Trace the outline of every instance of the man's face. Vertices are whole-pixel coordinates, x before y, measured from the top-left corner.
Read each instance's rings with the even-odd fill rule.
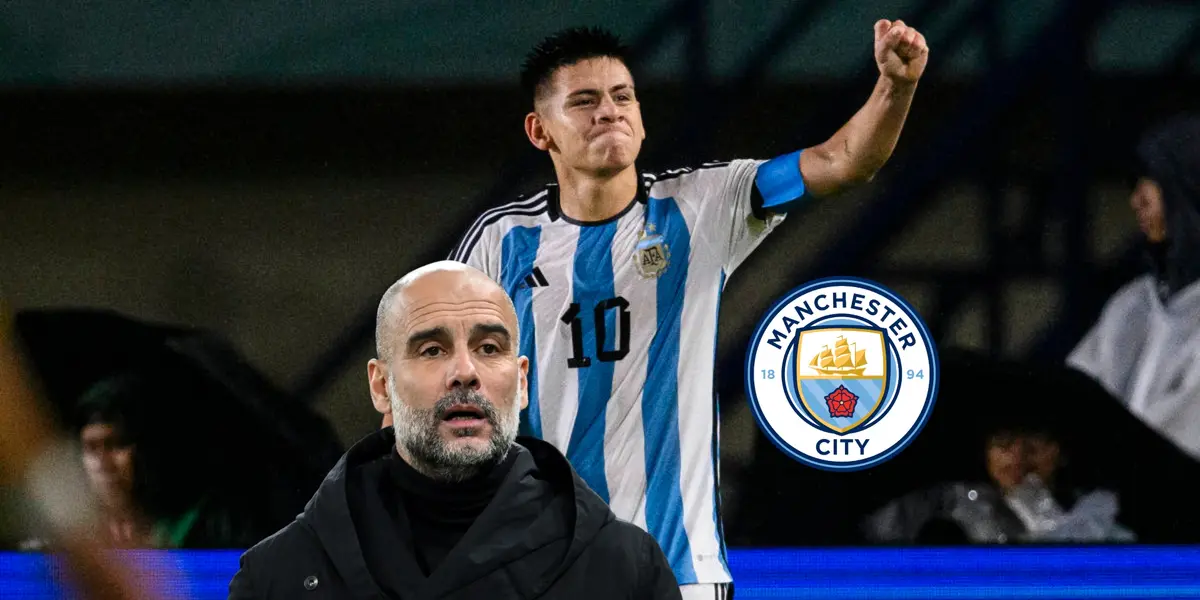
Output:
[[[1037,475],[1045,482],[1053,481],[1061,463],[1061,451],[1059,443],[1054,439],[1048,436],[1039,435],[1030,437],[1026,443],[1026,459],[1029,471]]]
[[[1023,479],[1025,474],[1024,457],[1024,441],[1020,436],[1007,432],[1003,432],[994,435],[988,440],[986,459],[987,471],[993,480],[1002,490],[1006,490],[1019,484]]]
[[[113,508],[127,505],[132,493],[134,475],[133,462],[134,446],[122,442],[118,431],[111,424],[93,423],[83,427],[80,434],[80,441],[82,448],[82,459],[90,484],[102,503]]]
[[[1057,440],[1046,434],[1017,434],[1010,432],[1002,432],[994,435],[989,439],[987,451],[987,469],[992,478],[1000,488],[1006,490],[1021,483],[1028,474],[1035,474],[1044,482],[1049,483],[1053,481],[1061,464],[1060,446]]]
[[[613,175],[622,171],[634,163],[645,136],[639,105],[630,72],[620,60],[609,58],[592,58],[558,68],[551,78],[548,92],[537,101],[534,112],[526,117],[526,131],[534,145],[550,152],[555,161],[570,169],[582,171],[599,176]]]
[[[516,436],[520,410],[527,404],[526,387],[527,358],[519,356],[515,346],[516,318],[502,289],[488,281],[479,281],[459,272],[434,272],[414,281],[403,291],[394,308],[396,321],[390,337],[390,358],[385,365],[373,360],[371,382],[378,409],[392,411],[398,452],[416,468],[444,479],[462,479],[503,458]],[[382,398],[376,382],[383,383]]]
[[[1149,241],[1155,243],[1163,241],[1166,236],[1165,214],[1162,189],[1155,180],[1143,177],[1139,179],[1130,197],[1130,203],[1136,217],[1139,227]]]

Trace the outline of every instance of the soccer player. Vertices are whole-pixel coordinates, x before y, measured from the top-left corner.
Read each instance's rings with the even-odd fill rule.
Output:
[[[562,450],[582,477],[621,518],[647,529],[662,546],[686,598],[722,598],[732,591],[722,532],[718,483],[718,422],[713,380],[719,299],[728,277],[794,207],[808,199],[826,197],[870,180],[888,159],[897,143],[928,54],[923,35],[900,21],[879,20],[874,26],[874,57],[881,74],[866,104],[826,142],[769,160],[734,160],[652,174],[639,172],[634,164],[645,136],[634,80],[627,66],[627,49],[611,34],[596,28],[566,30],[541,41],[527,57],[521,80],[532,106],[523,123],[530,143],[549,154],[558,180],[533,195],[482,213],[449,257],[479,268],[502,285],[513,298],[519,318],[521,353],[530,359],[529,405],[522,413],[523,433],[547,440]]]

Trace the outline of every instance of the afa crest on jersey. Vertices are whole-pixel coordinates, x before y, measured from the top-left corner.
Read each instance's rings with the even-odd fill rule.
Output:
[[[655,233],[655,228],[653,224],[648,224],[637,242],[633,258],[636,270],[643,278],[657,278],[668,268],[670,260],[670,251],[663,235]]]
[[[874,282],[856,278],[842,277],[818,280],[790,292],[771,309],[759,324],[748,352],[746,368],[747,393],[758,425],[777,447],[799,461],[824,470],[845,471],[864,469],[889,459],[908,445],[924,426],[936,400],[939,369],[934,345],[925,325],[913,308],[895,293]]]

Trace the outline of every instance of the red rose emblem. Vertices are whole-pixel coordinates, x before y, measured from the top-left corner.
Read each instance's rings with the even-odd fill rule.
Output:
[[[851,417],[857,404],[858,397],[847,389],[843,385],[839,385],[835,390],[825,397],[831,417]]]

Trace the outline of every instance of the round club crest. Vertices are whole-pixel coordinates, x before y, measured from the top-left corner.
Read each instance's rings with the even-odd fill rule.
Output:
[[[768,311],[756,330],[748,351],[745,378],[748,397],[759,427],[777,447],[800,462],[828,471],[851,471],[865,469],[888,460],[906,447],[923,428],[935,404],[939,372],[936,350],[925,324],[908,303],[880,284],[860,278],[836,277],[817,280],[791,291]]]

